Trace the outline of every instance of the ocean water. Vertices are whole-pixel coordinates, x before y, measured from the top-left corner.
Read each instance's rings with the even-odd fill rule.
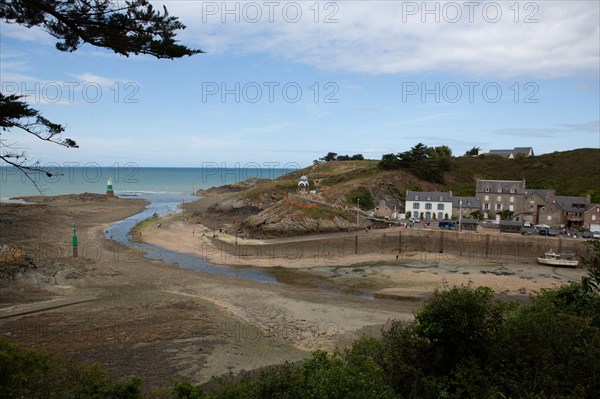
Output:
[[[236,165],[235,167],[221,167],[216,164],[212,167],[198,168],[186,168],[140,167],[134,164],[117,165],[110,167],[104,167],[94,164],[83,166],[72,166],[67,164],[50,166],[49,171],[55,176],[49,177],[41,173],[36,173],[31,175],[35,185],[24,173],[13,167],[0,166],[0,200],[23,196],[74,194],[87,192],[92,193],[105,193],[109,176],[112,180],[113,189],[117,195],[137,195],[147,193],[161,194],[190,195],[197,190],[243,181],[249,178],[265,178],[272,179],[296,170],[300,167],[276,168],[268,166],[262,167],[254,163],[249,167]]]

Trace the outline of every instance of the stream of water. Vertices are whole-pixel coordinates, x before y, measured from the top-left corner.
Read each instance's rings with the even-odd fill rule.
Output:
[[[179,212],[178,206],[182,201],[189,202],[199,199],[198,197],[167,193],[137,193],[136,198],[147,199],[150,203],[142,212],[113,224],[105,232],[106,237],[140,250],[144,252],[146,258],[162,261],[169,264],[175,264],[179,267],[213,275],[249,280],[259,282],[278,283],[277,278],[264,269],[247,267],[237,267],[225,265],[211,264],[207,259],[200,257],[173,251],[150,244],[137,242],[131,239],[130,230],[138,223],[151,217],[155,214],[162,215],[172,212]]]

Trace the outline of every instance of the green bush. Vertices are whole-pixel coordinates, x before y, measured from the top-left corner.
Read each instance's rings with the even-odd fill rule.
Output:
[[[358,205],[358,200],[360,200],[360,208],[364,210],[369,210],[374,208],[374,203],[373,198],[371,192],[368,188],[364,187],[360,187],[348,195],[346,198],[347,203],[354,205]]]

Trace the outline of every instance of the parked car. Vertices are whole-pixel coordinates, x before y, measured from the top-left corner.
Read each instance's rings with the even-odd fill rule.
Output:
[[[439,227],[443,229],[449,229],[454,228],[456,227],[456,223],[452,221],[446,220],[441,220],[439,223]]]
[[[523,224],[523,227],[527,228],[531,228],[532,226],[533,225],[529,222],[525,221]]]
[[[544,228],[540,228],[538,231],[539,235],[543,235],[544,236],[548,235],[548,229]]]
[[[596,239],[600,239],[600,232],[594,232],[592,235],[593,238]]]
[[[547,234],[549,236],[557,236],[558,234],[557,230],[550,228],[552,229],[548,229]]]
[[[592,237],[592,233],[589,231],[583,231],[582,234],[582,238],[587,239],[593,238]]]

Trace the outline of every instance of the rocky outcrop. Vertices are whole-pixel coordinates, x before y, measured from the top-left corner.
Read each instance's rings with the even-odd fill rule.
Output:
[[[330,232],[347,231],[356,228],[355,224],[348,220],[343,213],[334,208],[321,207],[312,209],[305,210],[281,201],[255,215],[248,217],[242,224],[242,228],[250,234],[265,237],[295,236],[299,235]]]

